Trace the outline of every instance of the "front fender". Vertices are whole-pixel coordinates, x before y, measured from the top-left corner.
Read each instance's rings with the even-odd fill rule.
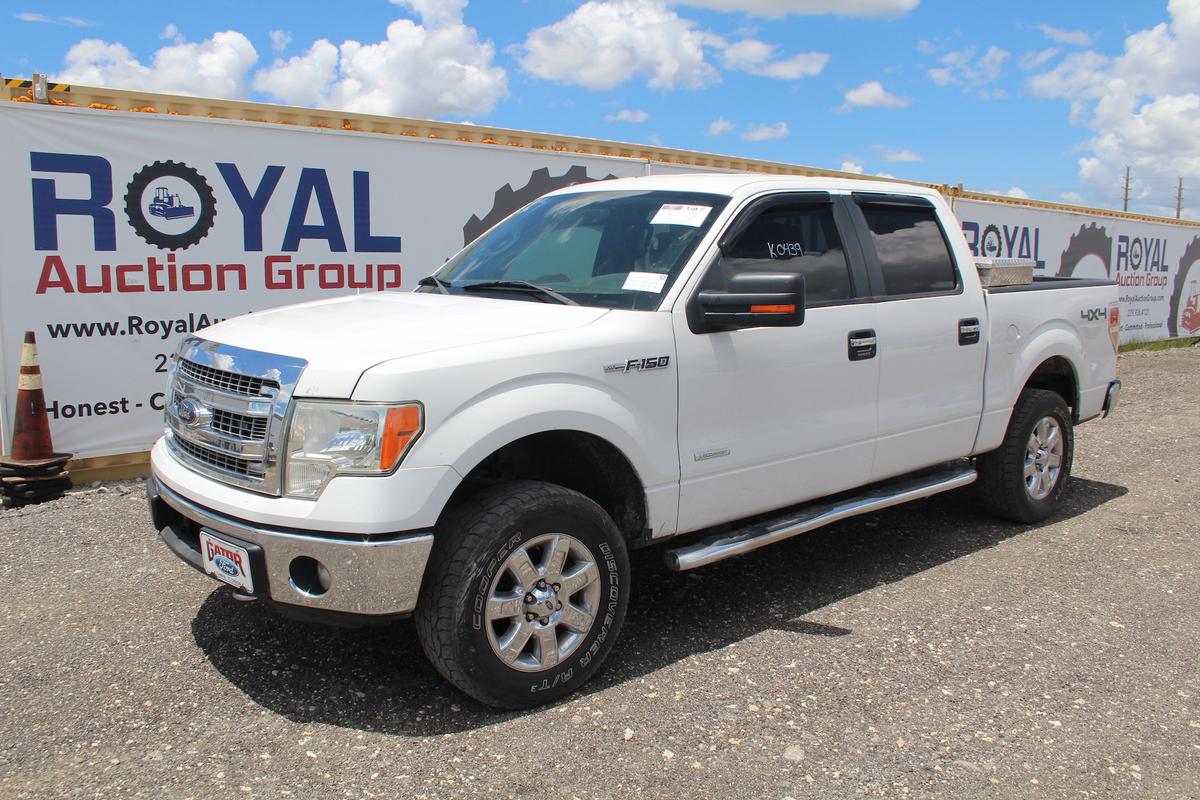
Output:
[[[534,434],[552,431],[576,431],[591,434],[612,444],[628,459],[645,489],[650,526],[657,532],[675,529],[679,472],[675,434],[673,392],[646,408],[646,397],[632,398],[614,391],[611,385],[566,374],[539,374],[505,382],[473,397],[430,424],[405,463],[405,467],[451,466],[458,475],[466,476],[485,458],[508,444]]]

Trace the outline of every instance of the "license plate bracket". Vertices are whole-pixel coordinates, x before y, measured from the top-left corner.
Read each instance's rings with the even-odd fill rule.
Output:
[[[215,578],[247,594],[254,593],[254,585],[250,554],[247,549],[206,529],[201,529],[199,533],[201,564],[205,572]]]

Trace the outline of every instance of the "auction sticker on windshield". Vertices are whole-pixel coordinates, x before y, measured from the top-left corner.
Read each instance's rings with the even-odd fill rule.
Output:
[[[207,531],[202,529],[199,535],[202,563],[205,572],[230,585],[247,593],[253,593],[253,581],[250,571],[248,550],[213,536]]]
[[[661,292],[668,276],[662,273],[655,273],[634,271],[629,273],[623,285],[623,290],[657,293]]]
[[[663,204],[651,220],[650,225],[676,225],[692,227],[697,227],[703,224],[711,210],[711,206],[675,204]]]

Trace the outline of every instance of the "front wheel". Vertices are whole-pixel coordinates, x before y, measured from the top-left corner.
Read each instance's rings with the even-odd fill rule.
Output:
[[[609,516],[591,500],[572,490],[544,482],[512,481],[484,490],[453,509],[438,530],[416,614],[417,631],[426,655],[442,675],[462,691],[489,705],[505,708],[529,707],[557,700],[584,685],[612,649],[624,616],[629,588],[629,565],[623,538]]]
[[[1052,514],[1064,489],[1073,461],[1073,429],[1070,411],[1060,394],[1047,390],[1027,389],[1018,398],[1002,446],[977,458],[979,496],[984,507],[994,515],[1017,522],[1030,523],[1042,521]]]

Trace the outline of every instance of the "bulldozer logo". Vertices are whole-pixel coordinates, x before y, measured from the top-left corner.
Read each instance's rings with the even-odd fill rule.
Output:
[[[131,226],[140,238],[161,249],[187,249],[202,240],[212,228],[216,214],[216,203],[213,190],[203,175],[185,163],[172,161],[157,161],[136,172],[127,186],[125,197],[125,212]]]

